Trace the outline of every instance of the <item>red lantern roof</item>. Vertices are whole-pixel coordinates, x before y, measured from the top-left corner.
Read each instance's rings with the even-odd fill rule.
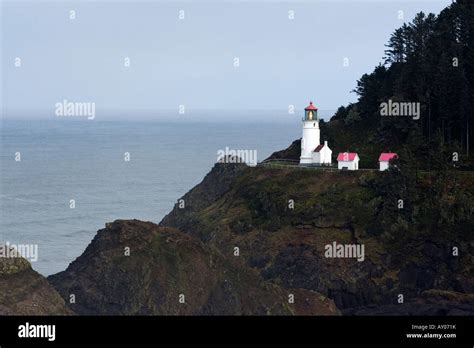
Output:
[[[305,109],[306,110],[317,110],[317,107],[313,105],[313,103],[311,100],[310,103]]]

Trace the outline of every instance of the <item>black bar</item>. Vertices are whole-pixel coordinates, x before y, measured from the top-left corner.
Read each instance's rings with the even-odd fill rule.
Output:
[[[474,342],[474,317],[312,317],[222,317],[212,316],[206,317],[190,316],[186,317],[160,316],[151,317],[139,316],[125,316],[119,317],[105,316],[89,317],[91,316],[37,317],[16,316],[8,317],[0,317],[0,347],[5,348],[20,345],[37,345],[102,344],[113,344],[140,345],[153,343],[158,344],[217,344],[221,345],[234,344],[318,344],[335,344],[352,345],[359,344],[396,345],[403,344],[431,346],[439,345],[472,347]],[[46,338],[18,338],[19,326],[27,323],[37,325],[55,325],[55,339],[52,343]],[[456,338],[407,338],[407,334],[456,334]],[[439,328],[438,324],[447,326]],[[422,330],[423,325],[428,328]]]

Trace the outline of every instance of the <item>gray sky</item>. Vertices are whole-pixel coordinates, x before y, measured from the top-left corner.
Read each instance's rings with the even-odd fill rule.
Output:
[[[322,109],[334,109],[357,99],[351,91],[362,74],[371,71],[382,59],[385,44],[393,31],[420,11],[439,13],[451,0],[413,1],[226,1],[15,1],[3,1],[1,24],[3,37],[2,60],[3,103],[7,112],[25,110],[53,112],[55,103],[63,100],[95,102],[97,109],[127,111],[168,109],[176,110],[181,103],[188,109],[287,109],[291,103],[299,110],[311,99]],[[70,10],[76,10],[76,20],[69,20]],[[21,67],[15,67],[15,57],[21,57]],[[130,58],[131,67],[124,67],[125,56]],[[185,11],[185,20],[178,19],[180,9]],[[343,67],[344,56],[349,59],[349,66]],[[240,67],[233,67],[236,56],[240,62]],[[290,10],[294,11],[294,20],[288,19]],[[400,9],[405,19],[398,19]]]

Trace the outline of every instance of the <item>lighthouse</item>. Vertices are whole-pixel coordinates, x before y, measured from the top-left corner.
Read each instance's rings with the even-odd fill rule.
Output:
[[[324,164],[328,165],[331,164],[331,159],[332,153],[326,140],[321,146],[320,141],[320,134],[319,121],[317,113],[318,109],[311,101],[310,104],[304,109],[305,111],[303,119],[303,129],[301,143],[300,165],[320,165]]]

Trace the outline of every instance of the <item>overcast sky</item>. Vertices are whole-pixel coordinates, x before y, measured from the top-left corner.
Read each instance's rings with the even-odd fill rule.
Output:
[[[176,110],[181,103],[188,109],[287,109],[290,104],[301,110],[311,98],[320,109],[334,109],[357,99],[351,91],[362,74],[371,71],[382,59],[386,42],[393,31],[420,11],[437,13],[449,4],[451,0],[413,1],[239,1],[41,1],[8,1],[3,1],[1,24],[3,37],[2,60],[3,104],[8,112],[27,109],[41,111],[54,110],[54,104],[62,100],[95,102],[97,109],[126,111],[170,109]],[[21,67],[15,67],[16,57],[21,58]],[[125,57],[130,58],[130,67],[124,67]],[[184,10],[185,19],[179,20],[180,10]],[[75,10],[75,19],[70,19],[70,10]],[[294,19],[289,19],[290,11],[294,11]],[[403,11],[403,19],[399,19],[399,11]],[[343,66],[345,56],[349,66]],[[240,65],[235,67],[237,57]]]

